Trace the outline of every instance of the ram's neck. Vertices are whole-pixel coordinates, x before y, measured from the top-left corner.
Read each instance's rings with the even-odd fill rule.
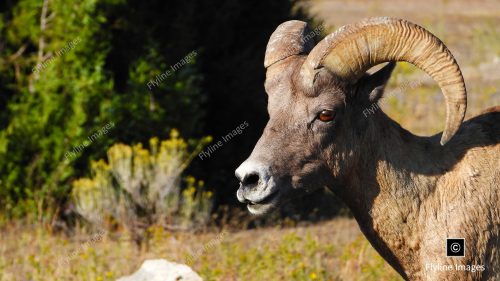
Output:
[[[368,128],[364,133],[364,139],[361,146],[358,160],[352,173],[344,181],[345,186],[340,195],[350,207],[360,225],[363,232],[379,252],[404,276],[405,272],[410,272],[418,271],[417,265],[419,240],[422,221],[419,212],[421,205],[428,200],[428,196],[435,188],[437,179],[445,172],[443,168],[444,157],[439,156],[445,154],[436,137],[429,138],[419,137],[411,134],[381,112],[371,117]]]

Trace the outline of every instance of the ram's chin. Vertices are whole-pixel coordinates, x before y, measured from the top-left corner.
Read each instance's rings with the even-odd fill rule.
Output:
[[[267,202],[263,203],[251,203],[247,204],[247,208],[251,214],[256,215],[258,216],[267,214],[278,208],[280,196],[276,193],[275,196],[270,196],[275,198],[273,198]]]
[[[276,204],[272,203],[264,204],[249,204],[248,203],[247,208],[252,215],[256,215],[259,216],[271,213],[271,212],[277,208],[277,201]]]

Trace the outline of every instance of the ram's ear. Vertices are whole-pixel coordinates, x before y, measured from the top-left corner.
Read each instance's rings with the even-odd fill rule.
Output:
[[[386,84],[390,77],[392,72],[395,67],[396,63],[394,62],[389,62],[389,63],[376,72],[370,75],[366,75],[360,78],[357,83],[357,91],[356,96],[364,101],[368,100],[369,103],[374,103],[378,101],[383,95],[384,89]]]

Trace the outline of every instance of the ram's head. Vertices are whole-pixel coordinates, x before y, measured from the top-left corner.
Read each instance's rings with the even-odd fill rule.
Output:
[[[294,189],[314,189],[325,185],[330,187],[343,183],[344,178],[350,175],[359,161],[359,148],[366,139],[362,136],[370,129],[369,123],[376,119],[366,118],[363,112],[382,96],[384,86],[389,78],[396,61],[404,61],[414,64],[432,77],[439,85],[445,98],[447,111],[446,126],[441,138],[442,146],[455,134],[463,120],[466,108],[466,91],[461,72],[452,55],[440,40],[423,28],[404,20],[388,18],[374,18],[343,27],[314,46],[308,38],[310,33],[305,22],[291,21],[281,24],[272,35],[267,47],[264,65],[267,69],[265,88],[268,95],[268,110],[270,119],[251,155],[235,172],[241,183],[237,196],[240,201],[248,204],[248,209],[255,214],[265,213],[278,205]],[[368,68],[386,62],[391,62],[373,75],[366,74]]]

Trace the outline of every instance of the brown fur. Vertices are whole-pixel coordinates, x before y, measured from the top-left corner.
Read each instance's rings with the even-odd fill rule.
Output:
[[[311,190],[326,186],[347,203],[367,238],[379,253],[407,280],[500,280],[500,106],[463,123],[457,134],[444,147],[439,144],[440,134],[429,137],[418,137],[402,128],[379,109],[367,116],[362,112],[379,98],[394,66],[390,64],[372,76],[365,76],[354,85],[344,83],[325,70],[320,71],[312,89],[305,89],[300,82],[298,71],[306,57],[298,55],[287,58],[268,68],[266,87],[269,97],[268,108],[270,119],[261,137],[248,160],[262,164],[271,172],[271,178],[279,185],[279,197],[281,201],[299,189]],[[456,237],[466,238],[466,251],[464,258],[447,258],[445,252],[445,239]],[[485,265],[485,271],[437,271],[426,268],[427,264],[452,265]],[[322,109],[335,110],[336,116],[333,121],[325,123],[315,118]],[[252,189],[245,189],[247,195]]]

